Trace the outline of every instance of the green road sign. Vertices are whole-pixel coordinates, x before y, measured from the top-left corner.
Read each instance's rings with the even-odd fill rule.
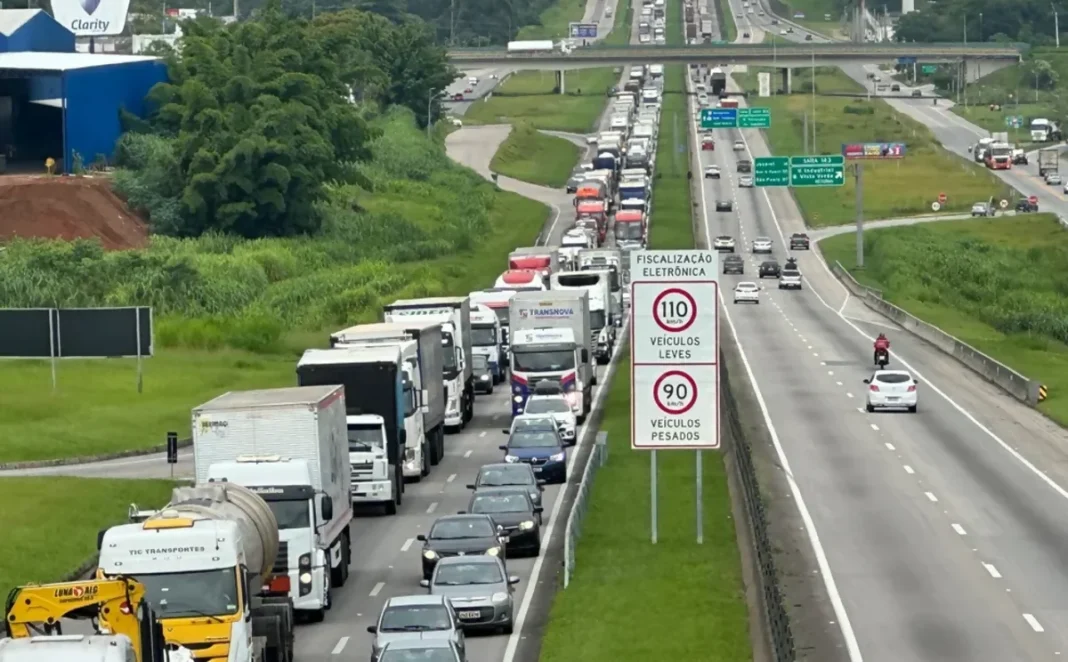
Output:
[[[754,184],[758,187],[788,186],[790,182],[790,159],[786,157],[757,157],[754,161]]]
[[[828,156],[800,156],[790,157],[790,187],[819,187],[840,186],[844,184],[844,157],[840,155],[832,155]]]
[[[921,66],[921,73],[926,74],[932,74],[936,73],[937,69],[937,65],[930,64],[926,64]]]
[[[756,107],[758,108],[738,108],[738,128],[770,128],[771,123],[770,108]]]
[[[1011,128],[1020,128],[1023,123],[1023,117],[1018,115],[1009,115],[1004,118],[1005,126]]]
[[[724,128],[735,128],[738,124],[738,115],[739,109],[731,108],[703,108],[700,114],[700,123],[702,129]]]

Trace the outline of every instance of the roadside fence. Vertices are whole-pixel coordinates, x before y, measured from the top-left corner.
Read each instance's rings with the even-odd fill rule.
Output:
[[[588,508],[591,496],[593,483],[597,473],[608,462],[607,432],[598,432],[592,450],[581,479],[576,495],[566,522],[564,548],[564,588],[567,588],[576,565],[575,553],[582,530],[582,524]]]

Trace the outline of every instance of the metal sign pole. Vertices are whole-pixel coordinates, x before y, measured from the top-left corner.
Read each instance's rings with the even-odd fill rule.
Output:
[[[57,358],[56,335],[56,325],[58,313],[53,309],[48,309],[49,323],[50,358],[51,368],[52,391],[55,393],[57,389]]]
[[[658,540],[658,513],[657,466],[657,450],[650,450],[651,466],[651,490],[650,494],[651,502],[651,540],[653,544],[657,544]]]
[[[702,450],[696,450],[696,515],[697,521],[696,525],[697,533],[697,544],[703,544],[703,463]]]
[[[854,164],[856,183],[856,256],[857,268],[864,268],[863,220],[863,171],[862,164],[858,162]]]
[[[134,307],[135,319],[135,326],[137,357],[137,391],[140,395],[143,391],[143,374],[142,351],[141,338],[140,333],[141,329],[140,320],[140,307]]]

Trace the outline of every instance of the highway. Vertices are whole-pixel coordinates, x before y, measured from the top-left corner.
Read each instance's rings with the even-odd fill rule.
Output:
[[[786,260],[789,233],[804,230],[800,212],[786,189],[738,189],[736,159],[770,155],[759,130],[716,130],[717,150],[703,153],[694,144],[695,175],[712,163],[723,168],[722,180],[702,180],[701,202],[707,235],[732,234],[748,260],[746,276],[721,276],[725,320],[736,338],[809,537],[852,661],[996,662],[1052,659],[1068,648],[1068,570],[1062,560],[1068,541],[1066,432],[977,378],[974,374],[851,300],[814,251],[796,253],[805,281],[804,291],[780,291],[767,279],[761,305],[731,304],[731,290],[740,279],[755,281],[758,259],[749,259],[748,246],[758,235],[773,239],[778,262]],[[863,379],[871,374],[872,336],[882,329],[892,338],[892,366],[911,369],[921,385],[918,414],[865,413]],[[738,20],[738,30],[761,38],[760,28],[775,29],[760,21]],[[715,213],[714,199],[733,199],[733,213]],[[745,141],[744,151],[731,151],[733,140]],[[740,2],[732,1],[735,13],[742,12]]]

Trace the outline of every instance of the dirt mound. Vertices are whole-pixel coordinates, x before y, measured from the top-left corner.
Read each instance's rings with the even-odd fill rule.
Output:
[[[116,250],[145,247],[148,243],[149,231],[143,220],[129,210],[122,200],[111,191],[109,177],[70,177],[2,176],[0,180],[0,242],[13,237],[70,239],[83,238],[98,238],[106,249]]]

